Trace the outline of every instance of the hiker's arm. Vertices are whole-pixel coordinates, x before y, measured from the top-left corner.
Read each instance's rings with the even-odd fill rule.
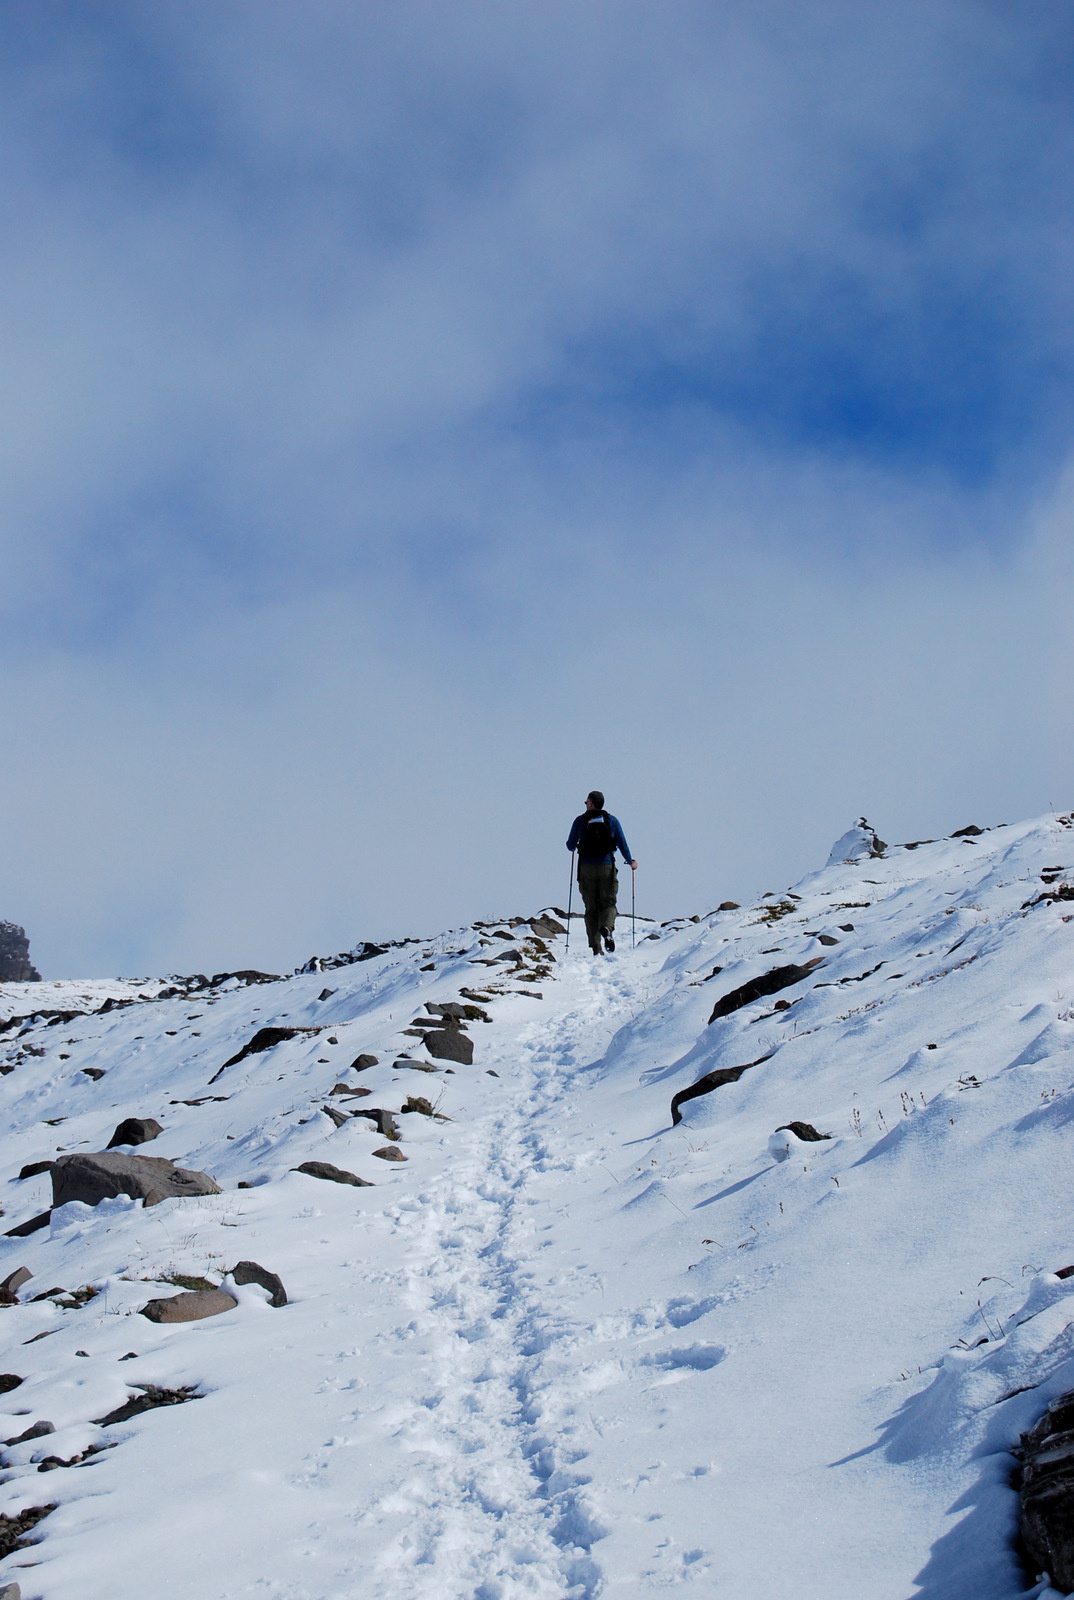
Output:
[[[615,844],[621,852],[624,859],[632,868],[636,868],[637,863],[632,857],[620,823],[615,818]]]
[[[566,847],[573,853],[577,848],[582,826],[582,818],[576,818],[572,824],[571,829],[566,842]]]

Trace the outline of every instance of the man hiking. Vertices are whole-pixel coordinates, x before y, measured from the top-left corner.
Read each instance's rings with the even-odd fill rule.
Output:
[[[600,790],[592,790],[585,800],[585,811],[574,820],[566,844],[570,852],[578,851],[578,880],[585,911],[586,932],[593,955],[602,955],[601,938],[607,951],[614,952],[614,931],[618,882],[615,855],[616,848],[633,870],[638,863],[632,858],[620,822],[604,809],[604,796]]]

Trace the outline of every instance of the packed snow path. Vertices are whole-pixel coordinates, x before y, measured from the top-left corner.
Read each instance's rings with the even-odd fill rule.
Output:
[[[1074,1260],[1068,1205],[1072,1021],[1069,819],[1046,820],[830,865],[779,897],[665,928],[608,961],[535,947],[524,926],[473,929],[274,983],[229,982],[156,1001],[157,984],[108,991],[137,1003],[101,1014],[26,1022],[0,1051],[8,1135],[6,1225],[49,1205],[49,1176],[17,1180],[22,1165],[73,1149],[101,1150],[122,1116],[156,1116],[166,1131],[144,1150],[214,1174],[224,1193],[148,1208],[125,1199],[60,1209],[42,1232],[2,1240],[0,1278],[24,1262],[35,1276],[0,1314],[1,1365],[24,1380],[0,1399],[5,1439],[45,1417],[56,1432],[6,1447],[0,1514],[56,1505],[3,1567],[30,1600],[271,1597],[275,1600],[625,1600],[688,1585],[695,1594],[804,1600],[1005,1600],[1037,1589],[1018,1561],[1012,1447],[1054,1394],[1074,1385],[1074,1279],[1055,1275]],[[137,1311],[187,1278],[217,1282],[242,1258],[281,1273],[291,1304],[274,1310],[258,1287],[235,1288],[236,1310],[192,1325],[154,1326]],[[490,995],[469,1025],[475,1063],[444,1072],[407,1028],[422,1010],[468,990]],[[361,1116],[336,1127],[323,1112],[338,1080],[398,1114],[406,1163],[377,1159],[385,1138]],[[195,1389],[202,1399],[99,1425],[142,1384]],[[709,1024],[715,1001],[783,966],[807,975]],[[0,991],[9,1015],[34,1004],[76,1013],[78,986],[24,985]],[[739,1079],[686,1103],[672,1128],[670,1097],[711,1071],[750,1062]],[[358,1190],[293,1171],[311,1158],[357,1173],[377,1186]],[[307,1030],[219,1071],[267,1023]],[[32,1294],[87,1284],[100,1292],[83,1305]],[[412,1095],[428,1095],[449,1121],[398,1111]],[[810,1143],[776,1128],[794,1120],[833,1136]],[[363,1050],[378,1066],[349,1068]]]

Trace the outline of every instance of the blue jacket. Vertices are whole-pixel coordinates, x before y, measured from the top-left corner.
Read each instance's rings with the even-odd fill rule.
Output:
[[[605,812],[613,840],[613,851],[603,856],[579,858],[595,863],[606,864],[614,862],[614,851],[617,847],[621,852],[625,861],[629,864],[632,857],[620,823],[617,818]],[[600,814],[586,812],[575,818],[566,842],[567,848],[573,852],[578,848],[586,825],[590,818]]]

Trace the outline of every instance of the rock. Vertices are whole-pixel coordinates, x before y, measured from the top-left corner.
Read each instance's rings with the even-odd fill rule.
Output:
[[[48,1159],[24,1165],[17,1176],[19,1180],[27,1179],[52,1170],[53,1162]]]
[[[153,1322],[163,1324],[184,1323],[207,1318],[235,1309],[238,1303],[234,1297],[221,1289],[182,1292],[175,1296],[151,1300],[141,1310],[141,1314]]]
[[[369,1054],[360,1054],[351,1064],[350,1070],[361,1072],[366,1070],[378,1064],[378,1059],[375,1055]]]
[[[479,1021],[490,1024],[491,1018],[487,1011],[477,1004],[456,1002],[437,1003],[427,1001],[426,1008],[431,1014],[454,1018],[461,1023],[465,1021]]]
[[[321,992],[318,998],[319,1001],[324,1002],[338,991],[326,987]]]
[[[777,1132],[790,1131],[799,1139],[806,1142],[818,1142],[832,1139],[832,1135],[820,1133],[811,1124],[800,1121],[793,1121],[787,1124],[778,1126]]]
[[[534,934],[543,938],[547,938],[566,933],[566,927],[554,918],[543,915],[531,920],[529,925]]]
[[[209,1081],[214,1082],[226,1070],[252,1054],[261,1053],[284,1041],[313,1030],[284,1026],[268,1026],[258,1029],[249,1041],[234,1055],[223,1064]]]
[[[346,1170],[325,1162],[310,1160],[291,1170],[325,1180],[353,1186],[373,1186],[370,1182]]]
[[[342,1126],[350,1120],[350,1115],[331,1106],[325,1105],[321,1107],[322,1112],[329,1117],[337,1128]]]
[[[840,941],[831,934],[820,933],[817,937],[819,942],[823,945],[828,946],[833,946],[838,945]]]
[[[0,1374],[0,1394],[5,1394],[10,1392],[22,1384],[24,1379],[17,1375],[9,1373]]]
[[[170,1197],[185,1197],[221,1193],[219,1186],[205,1173],[180,1168],[166,1158],[144,1156],[110,1151],[94,1153],[63,1155],[54,1162],[52,1170],[53,1204],[57,1208],[73,1200],[94,1206],[101,1200],[123,1194],[151,1205]]]
[[[733,1067],[714,1070],[697,1081],[685,1090],[680,1091],[672,1098],[671,1105],[672,1124],[677,1125],[682,1119],[680,1107],[691,1099],[705,1095],[726,1084],[737,1081],[746,1070],[771,1058],[773,1051],[750,1062]]]
[[[42,1420],[32,1424],[22,1435],[4,1440],[5,1446],[9,1447],[44,1437],[57,1431],[52,1421]]]
[[[1064,1594],[1074,1591],[1074,1391],[1068,1391],[1051,1402],[1044,1415],[1030,1431],[1021,1437],[1023,1463],[1020,1488],[1022,1537],[1033,1575],[1046,1570],[1054,1587]]]
[[[88,1077],[94,1081],[99,1081],[105,1074],[104,1069],[89,1067],[78,1069]]]
[[[856,826],[848,830],[833,846],[827,862],[828,867],[870,856],[881,856],[887,847],[878,837],[867,821],[863,816]]]
[[[6,1231],[4,1237],[26,1237],[39,1230],[49,1225],[51,1218],[51,1209],[27,1220]]]
[[[279,1308],[288,1304],[286,1292],[279,1276],[253,1261],[244,1260],[237,1263],[230,1276],[235,1284],[241,1286],[252,1283],[257,1284],[270,1293],[270,1305]]]
[[[356,1108],[353,1114],[356,1117],[369,1117],[376,1125],[378,1131],[384,1136],[394,1141],[399,1139],[400,1133],[392,1112],[381,1108]]]
[[[147,1383],[132,1385],[142,1393],[128,1399],[125,1403],[103,1417],[95,1420],[97,1426],[110,1426],[124,1422],[151,1409],[178,1404],[203,1397],[193,1386],[170,1390]],[[131,1356],[123,1356],[121,1360],[131,1359]],[[165,1304],[169,1302],[162,1301],[156,1303]]]
[[[0,982],[10,982],[21,983],[42,981],[40,974],[29,960],[29,941],[22,927],[8,921],[0,921]]]
[[[0,1600],[21,1600],[21,1590],[18,1582],[11,1582],[7,1583],[0,1583]]]
[[[726,900],[717,907],[718,912],[724,912],[736,910],[741,908],[739,903],[730,900]]]
[[[156,1138],[164,1131],[162,1125],[153,1118],[142,1118],[132,1117],[124,1120],[117,1126],[106,1148],[111,1149],[118,1145],[138,1145]]]
[[[822,958],[817,957],[801,965],[789,965],[776,968],[751,980],[721,998],[716,1004],[709,1019],[709,1023],[728,1015],[757,999],[765,997],[804,980],[817,966],[822,964]]]
[[[432,1030],[425,1035],[425,1044],[430,1054],[437,1059],[444,1059],[467,1065],[472,1064],[474,1047],[472,1039],[460,1030]]]
[[[13,1303],[19,1289],[32,1279],[33,1275],[31,1271],[24,1266],[20,1266],[7,1276],[0,1285],[0,1298],[8,1303]]]
[[[378,1149],[372,1152],[373,1155],[378,1157],[387,1161],[400,1162],[404,1162],[408,1159],[397,1146],[388,1145]]]
[[[981,835],[985,830],[978,826],[972,824],[955,831],[950,837],[953,839],[960,838],[975,837]]]
[[[259,971],[255,969],[242,969],[234,972],[225,972],[214,975],[207,985],[202,978],[200,986],[207,986],[216,987],[234,978],[245,985],[276,982],[282,981],[280,976]],[[195,980],[187,980],[189,984]],[[195,975],[197,979],[202,975]]]
[[[408,1096],[401,1109],[401,1114],[418,1113],[430,1117],[434,1114],[431,1102],[425,1096]]]
[[[14,1551],[25,1547],[25,1537],[41,1520],[57,1508],[55,1502],[46,1505],[27,1508],[10,1517],[5,1514],[0,1514],[0,1559]],[[7,1586],[14,1590],[18,1597],[19,1589],[18,1583]]]

